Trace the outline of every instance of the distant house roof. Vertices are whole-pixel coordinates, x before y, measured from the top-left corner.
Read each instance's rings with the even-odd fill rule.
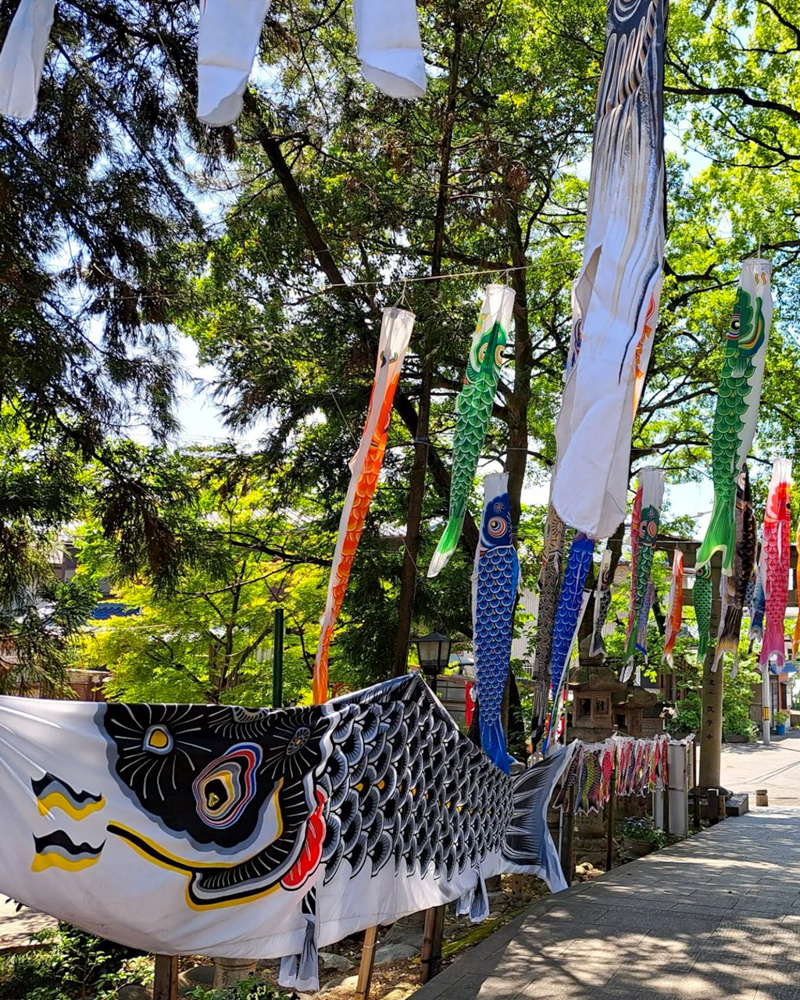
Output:
[[[140,607],[132,607],[119,602],[109,601],[104,601],[97,604],[92,611],[91,618],[94,620],[108,620],[114,617],[125,617],[140,614]]]

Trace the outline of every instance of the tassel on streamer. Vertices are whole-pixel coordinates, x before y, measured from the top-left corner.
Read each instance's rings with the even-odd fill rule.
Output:
[[[278,982],[280,986],[302,992],[317,992],[319,988],[318,945],[318,924],[316,912],[316,889],[312,888],[302,900],[302,914],[306,922],[304,941],[300,955],[288,956],[281,959]]]

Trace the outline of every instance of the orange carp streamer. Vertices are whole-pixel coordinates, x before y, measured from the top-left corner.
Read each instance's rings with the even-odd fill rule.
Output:
[[[347,588],[353,561],[363,530],[367,514],[376,489],[385,452],[394,399],[415,319],[414,313],[396,308],[384,309],[375,376],[364,429],[358,449],[350,463],[351,479],[339,525],[339,532],[330,575],[326,605],[321,622],[321,630],[313,674],[313,699],[318,705],[328,699],[328,669],[329,649],[338,616]]]

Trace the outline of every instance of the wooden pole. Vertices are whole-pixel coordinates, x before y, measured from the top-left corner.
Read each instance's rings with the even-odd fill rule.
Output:
[[[613,840],[616,800],[616,761],[611,774],[611,782],[609,800],[606,806],[607,812],[607,838],[606,861],[606,871],[610,871],[613,866],[614,844]]]
[[[561,861],[562,869],[567,885],[572,885],[574,872],[573,865],[573,849],[577,782],[571,785],[565,817],[566,825],[566,835],[564,839]]]
[[[700,809],[700,799],[698,775],[698,765],[697,740],[692,740],[692,775],[694,787],[693,790],[693,826],[695,830],[700,830],[701,826]]]
[[[156,955],[154,969],[153,1000],[177,1000],[178,974],[178,956]]]
[[[442,951],[444,932],[445,905],[441,905],[427,910],[425,914],[423,945],[421,955],[421,983],[426,983],[439,974],[441,967]]]
[[[366,929],[362,950],[355,996],[356,1000],[368,1000],[370,990],[375,958],[378,930],[377,925]]]
[[[716,553],[712,558],[711,564],[712,582],[712,609],[709,636],[709,646],[703,665],[703,678],[700,768],[699,783],[701,788],[719,788],[721,781],[722,709],[723,693],[723,668],[721,663],[715,672],[713,667],[721,606],[720,592],[721,570],[721,553]]]

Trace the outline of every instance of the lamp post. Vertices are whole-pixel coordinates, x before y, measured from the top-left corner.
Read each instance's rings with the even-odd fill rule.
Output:
[[[437,679],[440,672],[448,665],[452,643],[452,639],[434,631],[425,636],[412,638],[411,642],[416,646],[421,669],[424,675],[430,678],[432,691],[437,694]]]

